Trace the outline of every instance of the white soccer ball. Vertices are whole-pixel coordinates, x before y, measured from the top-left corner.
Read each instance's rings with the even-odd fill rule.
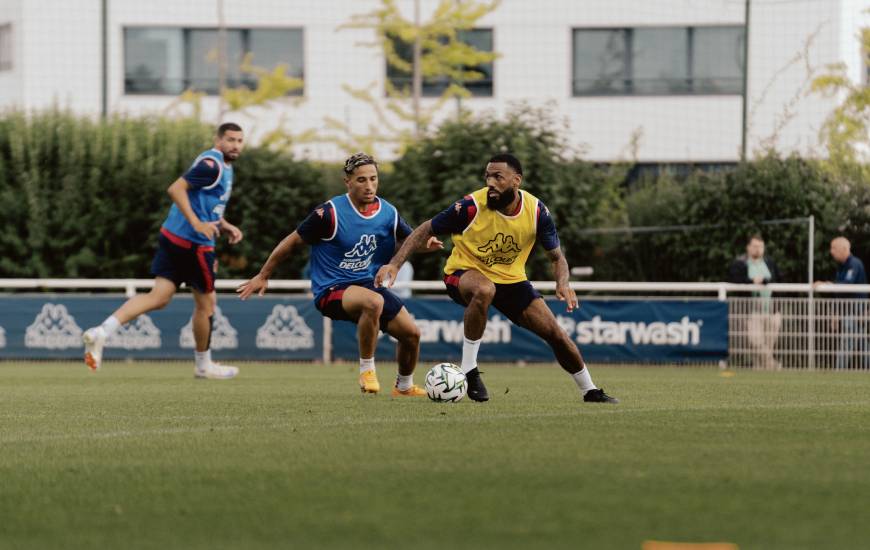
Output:
[[[466,395],[467,389],[467,383],[465,375],[458,366],[450,363],[439,363],[431,368],[428,372],[425,379],[425,386],[428,397],[433,401],[440,402],[455,402],[459,401]]]

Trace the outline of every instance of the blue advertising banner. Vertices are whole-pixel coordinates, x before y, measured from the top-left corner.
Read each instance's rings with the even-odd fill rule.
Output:
[[[716,361],[727,357],[728,338],[727,303],[716,301],[583,301],[581,309],[568,314],[562,301],[547,301],[561,327],[570,335],[590,362],[687,362]],[[216,359],[321,360],[324,343],[323,319],[309,298],[269,296],[243,302],[230,295],[220,298],[211,341]],[[122,296],[41,295],[0,297],[0,358],[48,358],[79,359],[82,353],[81,332],[99,323],[126,299]],[[105,354],[107,359],[189,358],[194,347],[190,319],[193,304],[190,296],[180,295],[165,309],[147,313],[122,328],[109,339]],[[406,305],[421,330],[421,359],[425,361],[460,361],[463,336],[463,309],[448,299],[435,297],[407,299]],[[553,353],[543,341],[525,329],[517,327],[492,307],[479,356],[480,361],[553,361]],[[332,341],[333,358],[353,361],[359,358],[355,324],[334,321]],[[377,358],[387,361],[395,356],[395,342],[382,333],[377,350]]]
[[[212,337],[212,346],[216,360],[249,359],[320,360],[323,352],[323,323],[310,298],[267,297],[243,302],[229,296],[218,302]],[[0,358],[81,358],[83,349],[81,337],[83,331],[100,323],[125,301],[125,297],[49,295],[22,297],[0,297]],[[148,313],[119,329],[108,341],[104,357],[108,359],[190,358],[194,347],[191,319],[193,301],[189,295],[178,295],[165,309]]]
[[[547,300],[548,305],[555,314],[560,325],[578,345],[585,358],[591,362],[705,362],[726,359],[728,350],[728,312],[726,303],[717,301],[583,301],[580,309],[567,314],[564,302]],[[448,300],[423,298],[406,300],[406,306],[421,330],[421,359],[428,361],[460,361],[463,336],[463,308]],[[479,355],[480,361],[554,361],[553,355],[546,343],[530,332],[514,325],[492,307]],[[351,360],[358,357],[354,324],[337,321],[334,325],[333,357]],[[376,353],[377,357],[384,359],[395,355],[395,343],[382,334]]]

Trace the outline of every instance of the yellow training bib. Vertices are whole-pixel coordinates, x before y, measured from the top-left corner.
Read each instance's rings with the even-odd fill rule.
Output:
[[[525,265],[536,239],[538,199],[529,193],[520,190],[521,204],[519,212],[512,216],[505,215],[498,211],[487,208],[487,187],[474,192],[471,196],[477,209],[475,217],[463,232],[452,236],[454,247],[445,267],[445,273],[450,274],[458,270],[475,269],[495,283],[515,283],[527,280]]]

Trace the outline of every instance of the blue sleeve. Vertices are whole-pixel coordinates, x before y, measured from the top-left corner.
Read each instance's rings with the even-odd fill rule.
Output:
[[[549,210],[544,203],[538,200],[537,226],[536,231],[537,237],[537,241],[543,246],[545,250],[552,250],[557,248],[561,245],[559,239],[555,225]]]
[[[193,189],[198,189],[212,185],[216,182],[220,174],[220,168],[216,160],[207,157],[202,159],[190,169],[182,176]]]
[[[334,228],[334,214],[332,205],[328,203],[324,203],[316,208],[297,226],[296,231],[306,243],[310,245],[318,243],[322,239],[328,238],[332,235]]]
[[[866,274],[863,263],[864,262],[856,261],[856,275],[855,279],[854,284],[867,284]]]
[[[435,216],[431,222],[432,230],[435,235],[454,234],[462,233],[469,225],[476,215],[476,206],[473,199],[469,196],[466,196]]]
[[[395,239],[399,241],[406,239],[410,235],[413,230],[409,224],[399,215],[396,230]]]

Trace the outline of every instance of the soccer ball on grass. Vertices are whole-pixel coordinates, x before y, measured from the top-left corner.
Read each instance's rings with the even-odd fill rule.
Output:
[[[465,375],[458,366],[450,363],[439,363],[431,368],[428,372],[425,379],[425,386],[427,394],[430,400],[438,402],[456,402],[461,400],[465,395],[467,391],[467,384]]]

